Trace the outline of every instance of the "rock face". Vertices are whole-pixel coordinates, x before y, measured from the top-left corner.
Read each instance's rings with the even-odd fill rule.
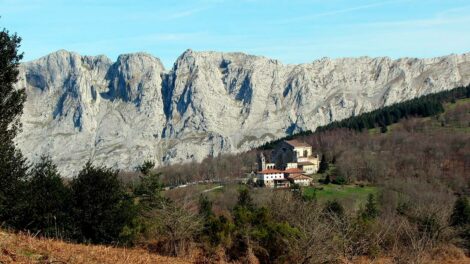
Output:
[[[161,165],[192,160],[200,160],[209,155],[246,150],[270,140],[303,130],[312,129],[323,124],[425,94],[470,84],[470,53],[429,59],[406,58],[395,60],[386,57],[370,58],[321,59],[309,64],[285,65],[276,60],[239,53],[197,52],[188,50],[179,57],[171,70],[166,71],[159,59],[148,54],[140,53],[121,55],[115,63],[103,56],[89,57],[62,50],[21,65],[19,88],[26,88],[28,97],[22,118],[23,131],[17,138],[17,143],[27,158],[34,161],[44,154],[50,155],[64,176],[74,176],[87,160],[121,169],[131,169],[149,159]]]

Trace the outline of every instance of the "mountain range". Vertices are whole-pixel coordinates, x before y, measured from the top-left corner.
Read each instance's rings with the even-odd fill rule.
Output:
[[[132,170],[146,160],[154,160],[158,166],[193,160],[200,161],[207,156],[244,151],[279,137],[306,130],[312,130],[324,124],[419,96],[470,84],[470,53],[423,59],[413,58],[392,59],[387,57],[372,58],[368,57],[334,59],[324,58],[306,64],[290,65],[269,58],[238,53],[205,52],[185,51],[176,61],[171,69],[166,70],[159,59],[147,53],[123,54],[115,62],[104,56],[83,56],[73,52],[60,50],[39,59],[21,64],[17,88],[26,88],[27,98],[21,120],[24,128],[15,140],[25,156],[34,162],[42,155],[49,155],[58,166],[62,175],[70,177],[77,173],[87,161],[124,170]]]

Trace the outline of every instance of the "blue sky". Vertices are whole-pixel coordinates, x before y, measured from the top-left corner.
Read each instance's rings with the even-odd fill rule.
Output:
[[[119,54],[143,51],[160,58],[167,68],[172,66],[177,57],[188,48],[195,50],[237,51],[279,59],[284,63],[304,63],[325,57],[388,56],[394,58],[406,56],[411,57],[429,57],[470,51],[470,1],[466,0],[320,0],[288,0],[284,1],[252,0],[175,0],[171,1],[87,0],[0,0],[0,26],[17,33],[23,38],[22,49],[25,53],[25,60],[35,59],[60,49],[75,51],[85,55],[104,54],[114,60]]]

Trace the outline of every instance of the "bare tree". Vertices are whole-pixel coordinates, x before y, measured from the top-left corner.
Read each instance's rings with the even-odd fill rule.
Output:
[[[160,253],[175,256],[181,256],[187,254],[191,248],[191,244],[194,240],[195,235],[202,229],[202,221],[194,210],[189,210],[188,206],[178,206],[173,203],[162,203],[161,207],[152,211],[150,215],[152,216],[151,220],[153,223],[150,233],[157,241],[157,249]]]

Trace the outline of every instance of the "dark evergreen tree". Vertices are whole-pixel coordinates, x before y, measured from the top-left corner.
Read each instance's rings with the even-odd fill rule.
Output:
[[[102,167],[95,167],[88,162],[80,172],[78,176],[72,180],[71,186],[72,194],[72,214],[77,229],[74,235],[78,240],[96,243],[114,243],[121,242],[121,232],[130,225],[136,216],[137,212],[131,198],[126,193],[121,183],[118,179],[118,172],[114,170]]]
[[[61,177],[57,170],[57,168],[48,157],[42,157],[40,161],[32,169],[27,184],[26,193],[25,197],[27,201],[27,205],[23,215],[24,228],[36,233],[38,232],[42,235],[53,237],[67,237],[71,228],[71,224],[69,215],[70,195],[69,189],[65,186]]]
[[[136,168],[143,174],[146,175],[148,175],[155,166],[155,162],[147,160],[148,161],[143,161],[145,162],[141,165]]]
[[[348,183],[347,179],[342,175],[340,174],[336,174],[336,175],[332,181],[333,184],[343,185]]]
[[[248,188],[241,188],[239,191],[238,201],[236,206],[241,207],[245,207],[249,209],[253,208],[254,204]]]
[[[470,205],[467,198],[463,196],[461,196],[455,201],[453,211],[451,215],[450,222],[451,226],[461,226],[465,225],[470,224]]]
[[[205,195],[201,195],[199,199],[199,213],[204,219],[208,219],[209,217],[213,216],[212,207],[212,203]]]
[[[320,161],[318,173],[325,173],[328,169],[329,165],[325,155],[322,155],[321,161]]]
[[[19,118],[23,110],[23,104],[26,98],[25,89],[15,89],[13,85],[17,82],[19,73],[18,66],[23,55],[17,51],[20,46],[21,38],[15,34],[11,34],[4,28],[0,33],[0,223],[4,223],[13,227],[19,227],[21,220],[21,216],[20,212],[24,209],[24,190],[27,167],[26,162],[19,150],[16,149],[13,140],[20,128]]]
[[[252,227],[251,224],[254,219],[255,208],[253,203],[252,198],[247,188],[240,188],[239,191],[238,201],[233,210],[233,215],[234,223],[236,227],[236,231],[233,235],[233,241],[228,253],[231,259],[238,259],[243,256],[246,256],[250,247],[250,232]]]
[[[331,178],[329,174],[328,173],[323,181],[324,184],[330,184],[331,182]]]
[[[380,132],[382,133],[386,133],[388,130],[387,126],[385,125],[381,125]]]
[[[340,217],[340,218],[344,216],[344,209],[342,205],[337,200],[333,200],[331,201],[327,201],[324,207],[323,212],[328,215],[333,216]]]
[[[217,246],[221,245],[227,246],[230,240],[231,233],[233,232],[233,226],[232,222],[228,220],[224,215],[217,216],[213,213],[212,208],[212,202],[205,196],[201,195],[199,201],[199,214],[203,220],[203,229],[199,237],[199,241],[202,245],[202,247],[206,255],[211,256],[215,255],[217,252]]]
[[[369,220],[377,218],[379,214],[379,212],[376,200],[373,194],[369,194],[368,197],[367,202],[365,206],[364,210],[362,213],[362,217],[365,219],[369,219]]]
[[[149,210],[158,207],[164,199],[161,194],[161,192],[163,189],[163,185],[160,179],[162,174],[143,169],[146,173],[139,177],[139,181],[135,187],[133,191],[134,195],[138,197],[140,201],[140,205],[142,206],[144,210]]]
[[[244,256],[247,256],[249,248],[262,263],[273,263],[279,256],[284,254],[289,245],[289,237],[298,236],[300,232],[295,228],[291,227],[288,223],[278,223],[272,219],[272,216],[267,208],[262,207],[258,208],[253,202],[248,189],[244,188],[239,190],[239,196],[238,201],[233,210],[233,217],[235,226],[233,227],[232,240],[231,246],[227,252],[230,258],[245,261]]]

